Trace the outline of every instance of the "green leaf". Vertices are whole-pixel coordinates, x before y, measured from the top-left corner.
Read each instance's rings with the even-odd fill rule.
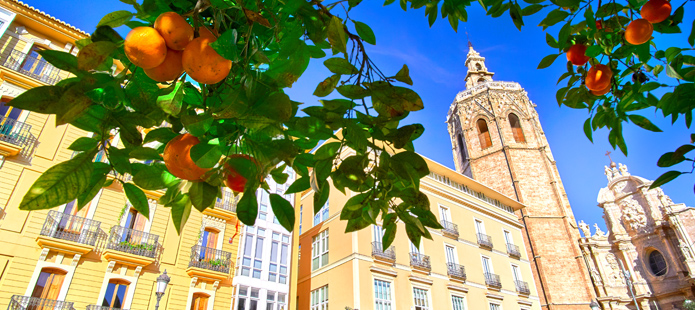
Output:
[[[38,52],[43,58],[54,66],[59,69],[65,70],[77,75],[81,73],[78,67],[78,62],[77,57],[69,53],[61,51],[53,50],[42,50]]]
[[[669,171],[663,174],[654,181],[650,187],[650,189],[654,189],[655,188],[663,185],[673,180],[678,177],[682,174],[682,172],[676,171]]]
[[[160,152],[155,149],[147,147],[145,147],[139,146],[141,147],[137,147],[131,151],[130,150],[129,156],[132,158],[140,160],[162,160],[162,157],[160,156]]]
[[[543,69],[549,67],[556,59],[560,54],[552,54],[543,58],[539,64],[537,68],[538,69]]]
[[[84,48],[79,51],[77,57],[78,65],[78,69],[87,71],[97,69],[111,54],[117,47],[115,43],[107,41],[98,41],[100,42],[95,42],[88,45]]]
[[[602,18],[617,14],[619,12],[625,8],[622,4],[617,3],[613,2],[609,2],[609,3],[604,4],[599,8],[598,8],[596,12],[595,17]]]
[[[146,196],[144,192],[138,187],[131,183],[124,183],[123,186],[124,191],[128,200],[134,208],[136,210],[145,217],[149,219],[149,204]]]
[[[682,154],[678,154],[675,152],[667,152],[660,157],[657,163],[658,168],[659,167],[669,167],[680,163],[686,160],[686,157]]]
[[[180,235],[183,228],[188,219],[189,219],[192,208],[192,204],[188,195],[186,194],[179,194],[172,199],[173,200],[164,206],[171,207],[172,211],[171,212],[173,222],[178,234]],[[167,193],[173,189],[171,187],[167,192]],[[175,190],[178,191],[178,189]]]
[[[545,7],[545,5],[537,4],[533,4],[531,5],[530,5],[521,10],[521,14],[524,16],[529,16],[534,14],[538,12]]]
[[[106,182],[107,178],[107,174],[110,172],[111,168],[109,164],[98,162],[93,162],[93,169],[87,189],[81,194],[77,198],[78,206],[78,210],[81,209],[89,203],[96,195],[102,188]]]
[[[257,200],[255,192],[255,189],[247,189],[243,194],[237,205],[237,215],[240,221],[244,224],[248,226],[253,226],[257,217],[258,213],[258,209]]]
[[[324,65],[333,73],[338,74],[351,75],[359,73],[359,70],[347,60],[344,58],[334,57],[336,58],[330,58],[324,61]]]
[[[284,122],[289,120],[295,113],[292,103],[288,95],[280,91],[273,93],[254,107],[253,112],[275,121]]]
[[[367,24],[353,20],[357,33],[363,41],[364,41],[370,44],[375,45],[376,43],[376,39],[374,33],[370,27]]]
[[[593,136],[592,138],[593,131],[591,125],[591,117],[589,117],[585,122],[583,126],[584,132],[588,139],[593,143]]]
[[[336,90],[342,95],[347,98],[352,99],[362,99],[368,96],[369,96],[370,92],[362,87],[358,85],[343,85],[336,88]]]
[[[340,18],[334,15],[328,25],[328,39],[332,47],[339,52],[347,53],[346,46],[347,36],[345,32],[344,27]]]
[[[49,209],[69,202],[74,200],[87,189],[93,170],[92,160],[96,152],[80,153],[69,160],[56,165],[45,171],[31,186],[23,198],[19,206],[19,210],[34,210]]]
[[[555,9],[548,14],[545,19],[542,20],[539,25],[543,27],[543,29],[554,25],[562,21],[567,17],[571,14],[570,13],[566,11],[559,9]]]
[[[399,81],[407,84],[412,86],[413,82],[409,74],[409,69],[405,63],[403,66],[399,71],[394,78]]]
[[[236,43],[238,35],[236,29],[226,30],[215,42],[209,44],[218,54],[226,59],[233,61],[238,61],[238,52]]]
[[[144,139],[143,143],[147,143],[155,141],[165,144],[177,136],[179,135],[173,132],[171,128],[165,127],[157,128],[148,132]]]
[[[603,53],[604,50],[602,46],[598,45],[592,45],[586,48],[588,49],[585,51],[585,55],[592,58],[597,56]]]
[[[207,113],[201,113],[203,114],[191,115],[181,115],[181,122],[188,132],[194,136],[201,137],[211,129],[214,120],[213,116]]]
[[[644,129],[655,132],[662,132],[662,130],[660,129],[655,125],[648,119],[640,115],[634,114],[630,115],[628,115],[628,118],[634,123],[638,126]]]
[[[362,217],[355,217],[357,218],[349,219],[346,225],[345,233],[348,233],[358,231],[367,227],[372,224],[371,223]]]
[[[133,177],[133,182],[140,187],[147,190],[160,190],[171,187],[179,183],[178,179],[166,170],[163,164],[154,164],[152,165],[143,165]]]
[[[190,150],[190,156],[197,166],[204,169],[213,168],[219,161],[222,156],[222,148],[218,145],[213,145],[205,143],[200,143],[193,146]]]
[[[41,86],[39,87],[31,88],[5,104],[19,109],[42,113],[43,114],[54,114],[58,103],[65,90],[63,87],[55,86]]]
[[[678,74],[673,67],[669,64],[670,65],[666,65],[666,74],[670,77],[677,79],[683,79],[683,77]]]
[[[163,94],[157,98],[157,105],[165,112],[173,116],[177,116],[181,112],[183,97],[184,95],[182,86],[184,82],[180,81],[175,84],[163,90]]]
[[[326,143],[319,148],[315,153],[315,157],[313,157],[317,160],[320,160],[333,159],[336,155],[340,148],[341,144],[340,142],[329,142],[331,143]]]
[[[113,12],[106,15],[101,19],[97,25],[97,27],[102,26],[109,26],[115,28],[125,24],[131,20],[134,15],[128,11],[122,10],[120,11]]]
[[[332,76],[327,78],[323,81],[318,84],[313,94],[315,96],[320,97],[324,97],[332,93],[335,88],[340,80],[340,74],[336,74]]]
[[[310,179],[307,177],[300,177],[300,178],[294,181],[288,188],[285,192],[285,194],[292,194],[301,192],[310,188]]]
[[[212,207],[216,201],[216,199],[220,194],[220,189],[205,182],[193,182],[188,192],[191,202],[195,208],[201,212],[208,208]]]
[[[384,225],[385,230],[381,240],[382,244],[384,250],[388,249],[395,239],[397,227],[396,223],[392,223],[388,225]]]
[[[411,89],[398,86],[393,86],[388,83],[382,81],[378,81],[371,84],[372,96],[373,103],[381,103],[393,108],[398,111],[417,111],[423,109],[424,105],[419,95]]]
[[[270,194],[270,201],[273,212],[277,219],[280,224],[287,230],[291,232],[293,230],[295,222],[295,213],[291,203],[281,196],[277,194]]]
[[[396,131],[394,139],[393,138],[394,147],[398,149],[404,148],[406,144],[413,141],[419,137],[424,133],[425,129],[421,124],[412,124],[410,125],[404,126],[400,128]]]
[[[691,28],[691,32],[687,40],[688,42],[691,46],[695,46],[695,19]]]
[[[81,152],[84,151],[93,150],[97,148],[99,141],[93,138],[84,137],[80,137],[71,144],[68,148],[69,149],[75,151]]]
[[[662,85],[657,82],[649,82],[645,84],[644,84],[640,87],[639,92],[649,92],[653,90],[658,89]]]
[[[546,42],[548,45],[549,46],[553,48],[559,48],[559,46],[557,40],[548,33],[546,31]]]

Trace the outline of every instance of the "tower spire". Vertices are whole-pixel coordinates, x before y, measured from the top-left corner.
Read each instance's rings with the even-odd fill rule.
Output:
[[[493,81],[492,76],[493,78],[494,72],[489,72],[485,64],[485,59],[486,58],[482,57],[474,48],[469,38],[468,43],[469,50],[466,57],[465,64],[467,68],[467,73],[465,78],[466,84],[466,88],[469,89],[482,83]],[[469,34],[466,32],[467,38]]]

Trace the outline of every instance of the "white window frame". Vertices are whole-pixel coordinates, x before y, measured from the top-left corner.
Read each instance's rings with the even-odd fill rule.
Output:
[[[311,310],[328,310],[329,295],[328,292],[328,284],[311,291],[310,298]],[[322,297],[326,297],[323,301],[318,299]]]
[[[474,223],[476,231],[476,234],[485,234],[486,236],[486,233],[484,221],[477,218],[474,218]],[[480,223],[480,225],[477,224]]]
[[[505,238],[505,242],[508,244],[515,245],[514,241],[513,236],[509,230],[505,229],[503,229],[503,234]]]
[[[374,305],[375,309],[387,309],[391,310],[395,309],[394,289],[394,285],[393,281],[375,277],[373,279],[374,301]],[[376,289],[377,287],[377,281],[388,284],[388,299],[380,299]],[[381,302],[381,308],[377,307],[377,303]],[[388,305],[387,308],[383,306]]]
[[[236,297],[236,307],[233,309],[239,309],[239,305],[242,301],[241,300],[243,297],[244,301],[244,309],[250,309],[250,304],[253,299],[257,302],[257,309],[262,309],[261,301],[260,296],[261,289],[256,287],[248,286],[244,285],[240,285],[237,290]],[[258,290],[258,297],[252,297],[251,293],[254,289]],[[246,295],[241,295],[241,288],[246,288]],[[212,305],[209,301],[207,305]],[[189,305],[187,309],[191,307]]]
[[[519,266],[515,264],[510,264],[511,269],[513,278],[516,282],[517,281],[523,282],[523,277],[522,279],[521,271]]]
[[[0,37],[3,36],[16,16],[16,13],[10,11],[4,8],[0,8],[0,21],[4,23],[0,26]]]
[[[497,302],[488,302],[488,306],[490,310],[503,310],[502,308],[502,304]],[[493,305],[496,306],[496,309],[493,309]]]
[[[257,279],[264,279],[263,257],[262,256],[264,252],[262,246],[260,250],[261,257],[257,257],[256,254],[259,251],[258,246],[258,239],[263,239],[263,247],[266,245],[266,233],[267,229],[261,227],[251,226],[247,226],[244,232],[240,249],[241,254],[239,256],[240,260],[240,268],[238,268],[238,275]],[[249,236],[251,236],[251,241],[250,254],[245,252]],[[253,276],[255,271],[260,272],[260,277],[255,277]],[[244,260],[248,260],[249,264],[245,266]],[[246,270],[248,271],[248,275],[242,274]],[[258,262],[260,262],[260,267],[256,267]],[[262,234],[257,232],[262,229]]]
[[[458,260],[456,246],[446,243],[444,243],[445,249],[445,258],[447,263],[451,263],[458,264]],[[453,257],[453,261],[449,261],[449,256],[447,252],[448,247],[452,249]]]
[[[328,228],[316,234],[312,239],[312,271],[325,267],[328,263],[329,243],[329,238]],[[318,262],[315,266],[314,262],[316,259]]]
[[[411,291],[412,295],[413,309],[416,310],[433,310],[433,307],[431,298],[430,289],[425,287],[417,286],[413,286]],[[428,303],[426,307],[416,305],[416,290],[421,290],[425,292],[425,297],[424,301]]]
[[[440,217],[440,221],[445,221],[453,223],[451,216],[451,211],[449,207],[439,204]]]
[[[324,206],[314,215],[313,226],[315,226],[327,220],[329,216],[329,201],[327,200]]]
[[[289,257],[290,248],[289,241],[289,236],[280,232],[273,231],[271,234],[272,235],[271,244],[270,261],[268,269],[268,281],[283,284],[288,284],[289,262],[290,258]],[[272,246],[277,244],[276,260],[273,262],[272,251]],[[283,255],[283,247],[286,247],[285,255]],[[275,271],[272,270],[272,265],[275,265]],[[282,272],[282,268],[285,268],[285,273]],[[273,281],[270,276],[274,276],[275,278]],[[284,282],[280,281],[284,277]],[[283,257],[284,259],[284,265],[283,262]]]
[[[481,255],[481,262],[483,269],[484,274],[485,272],[489,273],[494,274],[494,270],[491,258],[489,256]],[[489,270],[485,270],[485,265],[486,267],[485,261],[489,262],[488,263],[487,265],[489,268]]]
[[[451,294],[451,298],[452,308],[454,310],[466,310],[467,308],[467,300],[465,297],[465,296],[453,294]],[[454,299],[455,298],[460,298],[462,302],[461,306],[463,307],[460,309],[455,308]]]

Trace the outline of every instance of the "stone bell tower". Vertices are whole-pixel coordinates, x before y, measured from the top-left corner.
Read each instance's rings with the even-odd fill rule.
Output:
[[[516,212],[525,228],[525,243],[531,262],[542,308],[550,310],[588,310],[593,297],[593,290],[590,278],[578,244],[579,232],[554,160],[533,103],[519,83],[494,81],[485,64],[485,59],[469,45],[469,50],[465,64],[468,68],[466,79],[466,90],[458,93],[448,112],[447,120],[457,171],[481,182],[510,197],[517,199],[528,207]]]

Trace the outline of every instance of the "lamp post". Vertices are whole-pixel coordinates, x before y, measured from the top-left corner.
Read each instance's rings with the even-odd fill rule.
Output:
[[[592,300],[592,303],[591,301],[590,306],[591,310],[601,310],[599,305],[596,300]]]
[[[170,278],[167,274],[166,269],[156,280],[156,292],[157,302],[155,306],[155,310],[158,310],[159,304],[161,297],[165,294],[166,288],[169,282],[170,282]]]

